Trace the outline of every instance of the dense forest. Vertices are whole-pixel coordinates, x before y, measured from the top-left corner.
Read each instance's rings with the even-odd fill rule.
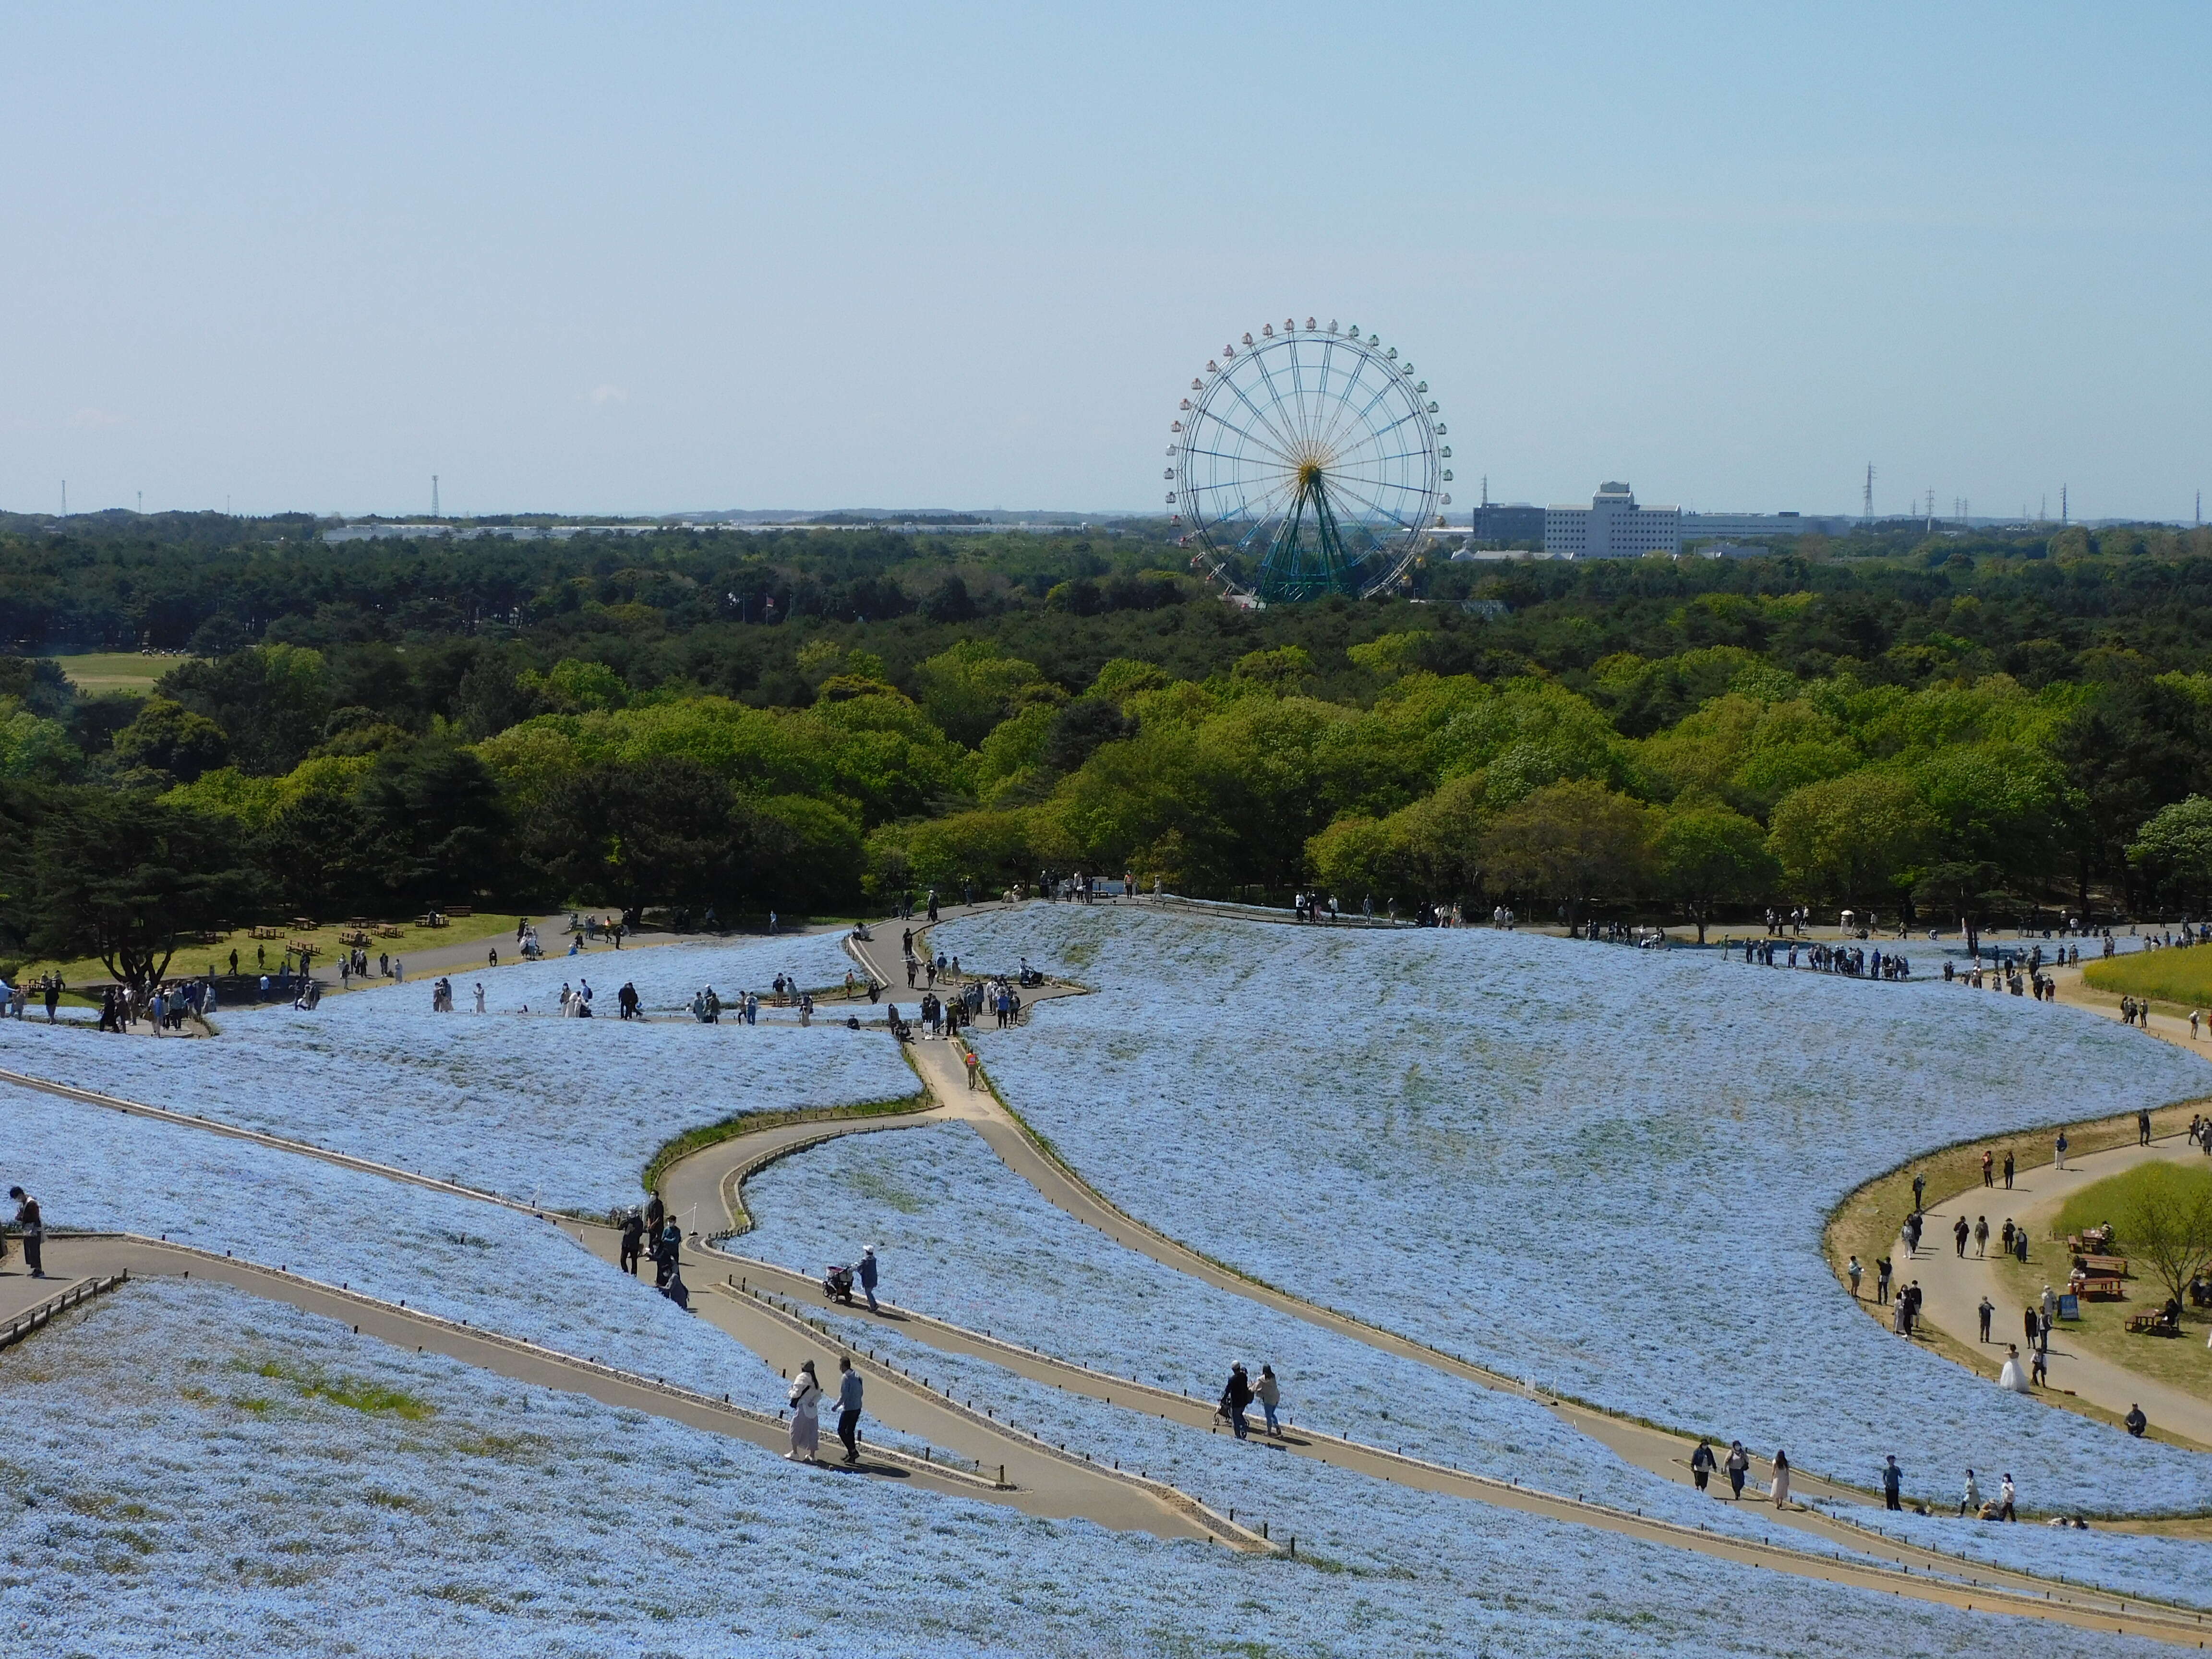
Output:
[[[1992,921],[2204,909],[2212,891],[2212,534],[2151,527],[1804,540],[1765,559],[1431,560],[1407,599],[1250,609],[1224,603],[1190,575],[1187,553],[1140,523],[1049,536],[952,525],[923,536],[855,527],[325,543],[313,520],[116,514],[65,521],[0,520],[0,799],[11,873],[0,920],[25,949],[81,939],[94,915],[382,915],[440,903],[716,906],[723,915],[846,913],[908,888],[997,889],[1050,870],[1125,872],[1199,895],[1321,888],[1347,905],[1458,902],[1705,920],[1794,902]],[[80,695],[63,670],[74,651],[178,652],[150,696]]]

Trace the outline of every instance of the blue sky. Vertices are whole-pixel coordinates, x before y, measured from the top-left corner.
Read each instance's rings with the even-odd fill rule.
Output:
[[[2209,8],[2185,6],[10,6],[0,17],[9,94],[0,101],[0,507],[114,507],[421,511],[437,471],[448,512],[873,505],[1150,507],[1179,388],[1227,338],[1294,313],[1355,320],[1416,357],[1453,427],[1457,501],[1584,498],[1602,477],[1693,508],[1854,512],[1869,459],[1882,511],[1926,491],[2008,514],[2069,483],[2076,514],[2187,517],[2207,473]]]

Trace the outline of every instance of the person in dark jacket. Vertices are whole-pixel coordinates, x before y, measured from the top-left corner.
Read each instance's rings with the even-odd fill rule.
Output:
[[[837,1432],[846,1449],[843,1461],[848,1466],[859,1462],[858,1428],[862,1413],[863,1386],[861,1376],[854,1369],[849,1356],[840,1356],[839,1413]]]
[[[878,1281],[879,1271],[874,1246],[871,1245],[864,1248],[857,1266],[858,1279],[865,1295],[869,1310],[872,1312],[879,1311],[875,1291]]]
[[[1701,1493],[1706,1491],[1709,1480],[1717,1461],[1709,1440],[1702,1437],[1692,1455],[1690,1465],[1696,1490]]]
[[[643,1245],[645,1229],[642,1218],[635,1209],[625,1216],[621,1231],[621,1264],[623,1270],[634,1276],[637,1273]]]
[[[625,981],[617,994],[619,1016],[623,1021],[636,1018],[639,1010],[640,998],[633,982]]]
[[[1749,1455],[1738,1439],[1731,1442],[1731,1449],[1723,1465],[1731,1486],[1733,1498],[1740,1502],[1750,1462]]]
[[[2139,1404],[2131,1404],[2130,1411],[2124,1419],[2124,1425],[2130,1436],[2139,1438],[2143,1437],[2148,1430],[2148,1419]]]
[[[20,1231],[26,1262],[33,1278],[45,1278],[42,1263],[43,1226],[42,1213],[39,1202],[19,1186],[10,1186],[7,1194],[18,1206],[15,1219]]]
[[[1246,1439],[1249,1434],[1245,1413],[1255,1395],[1243,1363],[1235,1363],[1224,1389],[1220,1403],[1221,1414],[1229,1419],[1237,1438]]]
[[[1886,1509],[1896,1512],[1901,1510],[1901,1483],[1902,1473],[1893,1455],[1889,1455],[1881,1474]]]

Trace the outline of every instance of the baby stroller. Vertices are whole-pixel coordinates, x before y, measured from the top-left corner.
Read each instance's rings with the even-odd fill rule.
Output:
[[[1032,967],[1024,959],[1021,963],[1018,976],[1018,983],[1024,987],[1036,987],[1043,984],[1045,976],[1041,971]]]
[[[822,1287],[826,1299],[851,1306],[854,1299],[854,1268],[845,1265],[831,1265],[826,1268]]]

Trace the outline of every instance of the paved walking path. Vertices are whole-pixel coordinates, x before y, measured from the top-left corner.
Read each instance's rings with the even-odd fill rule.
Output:
[[[1917,1279],[1923,1287],[1925,1315],[1940,1328],[1987,1358],[1991,1378],[2002,1363],[2008,1344],[2021,1344],[2026,1364],[2022,1304],[2015,1291],[2005,1287],[1995,1259],[1977,1259],[1971,1239],[1963,1259],[1957,1255],[1952,1227],[1958,1216],[1989,1218],[1991,1253],[2007,1216],[2028,1227],[2031,1263],[2053,1288],[2063,1292],[2071,1262],[2062,1242],[2050,1238],[2051,1218],[2069,1196],[2100,1180],[2149,1161],[2202,1162],[2204,1156],[2179,1136],[2167,1136],[2147,1148],[2130,1146],[2070,1158],[2065,1171],[2046,1164],[2021,1170],[2012,1191],[1976,1185],[1929,1208],[1920,1252],[1907,1260],[1899,1238],[1895,1260],[1900,1283]],[[2069,1325],[2061,1321],[2053,1326],[2048,1375],[2050,1384],[2123,1416],[2138,1402],[2154,1425],[2212,1449],[2212,1403],[2163,1382],[2137,1374],[2069,1340]],[[2152,1311],[2163,1301],[2162,1290],[2138,1273],[2138,1311]],[[1978,1307],[1984,1294],[1996,1304],[1990,1344],[1978,1340]],[[2206,1355],[2206,1375],[2212,1377],[2212,1355]]]

